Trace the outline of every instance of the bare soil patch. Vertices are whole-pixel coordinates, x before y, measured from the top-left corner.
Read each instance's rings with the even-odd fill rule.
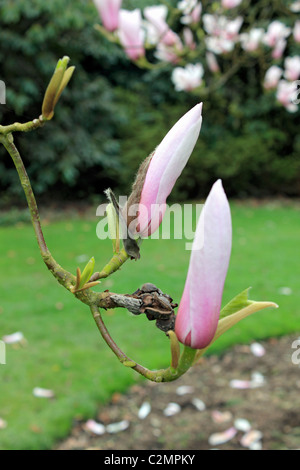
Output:
[[[220,356],[210,356],[205,358],[197,365],[176,382],[159,384],[147,382],[132,386],[126,394],[115,393],[112,397],[111,402],[100,408],[94,421],[105,426],[105,432],[101,435],[97,435],[87,428],[87,422],[75,422],[70,436],[56,446],[57,450],[93,449],[106,450],[208,450],[214,448],[229,450],[241,450],[247,448],[241,444],[241,440],[245,435],[245,431],[237,430],[235,436],[224,444],[212,444],[209,439],[214,433],[221,433],[234,427],[237,419],[243,419],[249,422],[252,430],[260,431],[262,437],[256,447],[266,450],[283,450],[300,448],[300,366],[292,362],[292,355],[296,350],[292,348],[292,343],[300,336],[296,334],[284,337],[271,339],[260,343],[265,348],[265,354],[259,358],[251,352],[250,345],[237,345]],[[232,387],[232,380],[251,381],[254,372],[264,381],[255,388],[240,389]],[[176,414],[167,417],[164,413],[170,403],[176,403],[181,407]],[[113,433],[107,431],[109,424],[121,422],[126,429]],[[139,410],[145,401],[151,411],[143,420],[139,416]],[[201,411],[194,404],[201,405],[201,400],[205,405],[205,409]]]

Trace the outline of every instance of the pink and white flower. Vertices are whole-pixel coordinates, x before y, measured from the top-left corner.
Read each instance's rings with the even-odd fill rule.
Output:
[[[227,9],[231,9],[235,8],[241,4],[243,0],[222,0],[222,4],[223,8]]]
[[[175,91],[190,91],[198,87],[202,84],[202,81],[204,73],[204,69],[201,63],[196,64],[188,64],[184,67],[177,67],[173,69],[172,76],[172,81],[175,86]]]
[[[122,4],[122,0],[94,0],[94,3],[97,9],[102,20],[103,25],[105,29],[111,32],[116,30],[119,25],[119,12]]]
[[[219,179],[214,185],[206,201],[198,222],[185,285],[175,322],[175,332],[180,342],[194,349],[202,349],[208,346],[215,336],[219,320],[224,285],[230,260],[232,240],[232,232],[230,208],[221,181]]]
[[[279,39],[274,48],[272,52],[272,58],[276,60],[278,60],[282,58],[285,50],[287,46],[287,40],[282,38],[280,39]]]
[[[281,103],[290,113],[294,113],[298,111],[298,107],[295,101],[297,97],[297,86],[295,82],[288,82],[284,80],[281,80],[278,85],[277,94],[276,96],[279,103]]]
[[[156,58],[162,61],[174,64],[176,64],[179,62],[180,54],[183,48],[183,47],[181,42],[177,43],[176,46],[168,46],[163,43],[159,42],[157,46],[155,54],[154,54]]]
[[[142,19],[141,12],[138,8],[132,11],[123,10],[122,8],[119,15],[119,28],[118,32],[120,41],[126,53],[130,59],[134,61],[145,55],[144,42],[145,37],[145,33],[142,27]]]
[[[299,79],[300,77],[300,56],[295,56],[293,57],[287,57],[284,62],[285,68],[284,76],[286,80],[291,81],[295,81]]]
[[[294,30],[293,32],[294,38],[297,43],[300,43],[300,21],[297,21],[295,24]]]
[[[231,52],[234,49],[235,45],[239,39],[239,32],[241,27],[243,23],[243,18],[240,16],[233,20],[229,20],[226,16],[220,16],[205,14],[203,17],[203,22],[205,31],[207,32],[209,36],[205,38],[207,49],[215,54],[219,54]]]
[[[249,33],[244,33],[240,35],[240,39],[242,48],[246,51],[248,52],[252,52],[256,51],[259,47],[263,39],[265,33],[264,29],[260,28],[254,28],[249,31]]]
[[[156,32],[157,36],[157,42],[163,43],[167,46],[172,46],[176,44],[179,39],[177,34],[171,30],[166,20],[167,19],[168,11],[167,7],[164,5],[154,6],[146,7],[143,12],[146,19],[154,28]]]
[[[278,42],[284,40],[291,34],[292,30],[283,23],[277,20],[272,22],[269,26],[267,31],[264,37],[263,42],[270,47],[271,47],[275,48]]]
[[[205,40],[206,46],[208,50],[209,51],[217,55],[224,54],[228,53],[233,51],[235,46],[235,42],[230,40],[219,37],[206,37]]]
[[[275,89],[278,85],[280,79],[281,79],[283,72],[283,70],[279,67],[275,65],[270,67],[266,73],[264,81],[264,88],[268,90]]]
[[[194,24],[198,23],[201,17],[202,11],[202,3],[197,1],[198,0],[183,0],[178,3],[178,8],[182,11],[183,15],[180,20],[182,24]]]

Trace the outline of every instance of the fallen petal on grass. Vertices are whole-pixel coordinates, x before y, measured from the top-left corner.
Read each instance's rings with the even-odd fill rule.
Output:
[[[172,402],[170,402],[164,410],[163,413],[166,416],[172,416],[180,412],[181,410],[181,408],[179,404]]]
[[[256,430],[251,430],[245,434],[241,439],[240,442],[242,446],[250,449],[262,439],[263,435],[260,431]]]
[[[214,422],[219,424],[222,423],[228,422],[233,419],[231,418],[233,417],[231,412],[227,411],[223,412],[221,412],[217,410],[213,410],[212,413],[212,418]]]
[[[180,396],[182,396],[186,394],[189,394],[194,392],[194,387],[186,385],[182,385],[184,386],[179,386],[176,390],[176,394]]]
[[[234,438],[237,433],[237,431],[233,426],[225,431],[220,433],[215,433],[210,436],[208,440],[209,444],[214,446],[223,444],[229,441]]]
[[[144,419],[148,416],[151,411],[151,404],[148,402],[144,402],[141,406],[138,412],[138,418],[140,419]]]
[[[45,389],[40,387],[35,387],[33,390],[33,394],[35,397],[42,398],[53,398],[55,395],[53,391],[49,389]]]
[[[5,429],[7,427],[7,423],[4,419],[0,418],[0,429]]]
[[[106,428],[107,432],[112,434],[120,432],[125,430],[129,427],[129,423],[130,424],[128,420],[122,420],[122,421],[114,423],[112,423],[106,426]]]
[[[85,430],[97,435],[103,435],[106,431],[106,429],[104,425],[100,423],[98,423],[94,420],[93,419],[89,419],[83,426]]]
[[[22,332],[15,332],[15,333],[8,335],[3,336],[2,339],[6,344],[12,344],[21,343],[25,341],[25,340],[24,336]]]
[[[191,402],[195,407],[198,411],[204,411],[206,409],[206,405],[205,404],[201,399],[197,398],[193,398],[191,401]]]
[[[264,347],[261,344],[257,343],[253,343],[250,345],[250,349],[253,355],[257,357],[262,357],[264,356],[266,352]]]
[[[241,418],[239,418],[234,421],[234,427],[239,431],[245,432],[245,433],[250,431],[251,429],[251,425],[249,421],[245,419]]]

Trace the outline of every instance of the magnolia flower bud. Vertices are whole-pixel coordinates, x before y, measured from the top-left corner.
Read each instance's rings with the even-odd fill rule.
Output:
[[[295,24],[294,30],[293,33],[295,42],[300,43],[300,21],[298,20]]]
[[[145,237],[150,235],[156,231],[160,224],[166,209],[166,201],[175,183],[185,166],[190,156],[197,141],[200,132],[202,121],[202,104],[198,104],[186,114],[176,123],[153,153],[143,163],[139,171],[130,197],[125,210],[131,233],[135,233],[141,237]]]
[[[264,87],[266,90],[275,89],[277,86],[282,76],[283,72],[283,70],[279,67],[275,65],[270,67],[266,73],[264,80]]]
[[[111,32],[116,30],[119,25],[119,13],[121,6],[123,0],[94,0],[94,3],[98,11],[102,21],[103,25],[106,30]]]
[[[300,56],[295,56],[293,57],[287,57],[285,60],[285,71],[284,76],[287,80],[291,81],[295,81],[299,79],[300,75]]]
[[[145,33],[142,27],[142,22],[141,11],[138,8],[132,11],[120,10],[119,19],[119,28],[118,32],[120,41],[128,57],[133,61],[137,60],[145,55],[144,45]]]
[[[58,61],[56,68],[47,88],[44,98],[42,106],[42,115],[45,120],[51,120],[54,114],[54,110],[57,103],[63,91],[68,84],[73,74],[75,68],[74,66],[67,68],[70,58],[66,56]]]
[[[209,345],[213,338],[218,326],[223,290],[231,253],[232,235],[230,208],[220,179],[214,185],[205,203],[198,223],[191,256],[187,278],[175,323],[175,332],[180,342],[194,349],[202,349]]]
[[[241,4],[243,0],[222,0],[222,6],[226,9],[231,9],[235,8]]]

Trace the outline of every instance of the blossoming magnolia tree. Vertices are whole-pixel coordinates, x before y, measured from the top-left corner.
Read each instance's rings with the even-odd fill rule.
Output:
[[[176,315],[174,310],[177,306],[169,294],[165,294],[158,287],[146,282],[131,295],[93,290],[102,279],[112,275],[128,260],[141,258],[141,241],[158,229],[164,214],[167,198],[186,164],[192,152],[200,133],[202,120],[202,104],[198,104],[188,112],[176,123],[151,155],[142,162],[125,207],[120,207],[111,189],[106,191],[109,201],[107,213],[113,249],[111,258],[106,265],[99,270],[95,270],[95,259],[91,258],[82,273],[78,267],[75,275],[60,266],[49,251],[43,233],[35,196],[20,154],[14,142],[14,132],[29,132],[41,127],[53,118],[55,107],[64,89],[73,75],[74,67],[68,67],[69,58],[65,57],[59,61],[45,93],[41,114],[38,118],[26,123],[16,123],[6,126],[0,126],[0,141],[9,153],[14,163],[26,196],[34,230],[43,261],[52,275],[70,294],[89,307],[101,335],[123,365],[133,369],[148,379],[157,382],[174,380],[186,372],[213,342],[228,329],[247,316],[266,308],[278,306],[271,302],[256,302],[248,299],[248,288],[225,306],[221,307],[223,288],[229,264],[231,248],[231,221],[230,208],[220,179],[214,184],[204,206],[198,223],[183,295]],[[102,318],[101,309],[109,309],[118,307],[126,308],[135,315],[145,314],[149,320],[155,320],[157,327],[165,333],[170,342],[171,356],[170,366],[166,369],[150,371],[126,356],[112,339]],[[115,28],[114,17],[108,16],[106,27]]]
[[[177,91],[193,92],[201,98],[229,83],[231,78],[243,67],[259,67],[260,71],[262,92],[273,93],[279,105],[284,106],[289,113],[297,112],[300,101],[298,97],[300,85],[300,22],[299,17],[300,1],[283,0],[271,2],[264,0],[218,0],[214,2],[207,0],[180,0],[174,8],[170,2],[157,2],[161,4],[131,11],[122,9],[122,0],[93,0],[99,11],[103,26],[96,25],[100,32],[110,40],[120,44],[129,58],[142,68],[153,68],[171,64],[173,68],[170,79]],[[155,59],[149,61],[148,56]]]

